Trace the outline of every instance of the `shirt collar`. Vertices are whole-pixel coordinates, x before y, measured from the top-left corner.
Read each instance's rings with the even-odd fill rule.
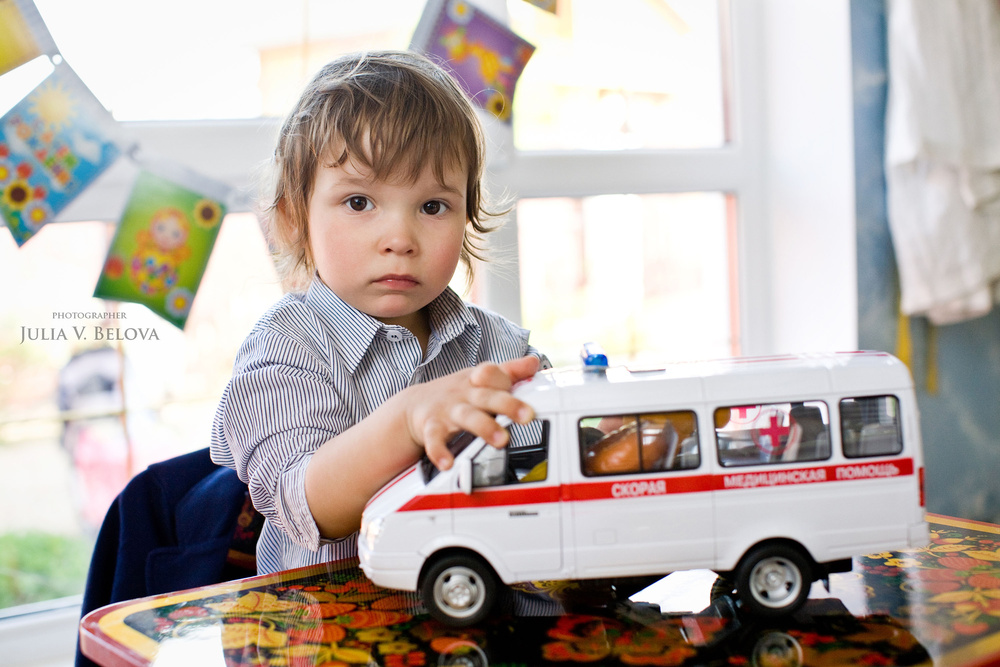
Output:
[[[355,372],[380,330],[387,325],[347,304],[316,275],[305,294],[305,302],[317,310],[328,325],[335,340],[341,358],[349,366],[351,373]],[[471,366],[476,362],[482,336],[480,326],[459,296],[449,287],[428,305],[431,334],[425,359],[429,360],[436,356],[447,342],[457,339]]]
[[[471,313],[469,308],[449,286],[444,292],[428,305],[428,310],[431,329],[431,339],[425,356],[427,360],[433,359],[445,344],[456,339],[463,350],[470,366],[476,363],[482,338],[481,327]]]
[[[306,293],[305,302],[319,313],[331,332],[342,360],[347,363],[352,374],[357,368],[378,332],[384,325],[380,322],[346,303],[317,276],[312,281]]]

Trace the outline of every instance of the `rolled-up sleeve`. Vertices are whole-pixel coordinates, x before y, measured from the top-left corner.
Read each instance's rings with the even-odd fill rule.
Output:
[[[350,427],[348,417],[334,383],[329,358],[306,339],[267,329],[256,329],[245,341],[236,358],[233,376],[222,397],[214,420],[211,448],[213,460],[234,469],[249,488],[253,504],[264,516],[298,545],[313,551],[320,547],[320,534],[306,502],[304,476],[313,453],[324,443]]]

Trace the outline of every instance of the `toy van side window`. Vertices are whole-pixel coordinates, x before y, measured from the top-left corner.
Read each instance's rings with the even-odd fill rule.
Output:
[[[840,401],[841,430],[844,455],[849,458],[868,457],[900,454],[903,448],[898,399],[894,396],[876,396],[846,399]]]
[[[675,411],[671,412],[622,415],[591,416],[581,419],[578,425],[582,472],[586,476],[593,476],[687,469],[697,468],[700,464],[696,417],[694,411]]]
[[[508,428],[510,439],[508,446],[500,449],[485,445],[472,461],[473,488],[489,487],[546,480],[547,474],[549,421],[545,420],[536,420],[526,425],[511,424]]]
[[[719,461],[722,466],[729,467],[775,463],[818,461],[828,459],[831,453],[829,408],[822,400],[789,403],[721,407],[714,412],[716,440]]]

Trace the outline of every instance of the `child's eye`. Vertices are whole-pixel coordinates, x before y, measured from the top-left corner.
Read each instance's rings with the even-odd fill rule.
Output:
[[[433,200],[423,203],[422,210],[425,214],[432,215],[439,215],[448,209],[447,205],[439,200]]]
[[[372,206],[368,198],[363,196],[352,196],[347,201],[348,206],[353,210],[359,212],[371,210]]]

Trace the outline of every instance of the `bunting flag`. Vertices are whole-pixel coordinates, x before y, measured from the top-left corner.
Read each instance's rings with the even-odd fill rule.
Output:
[[[22,245],[66,206],[121,154],[114,140],[118,135],[117,123],[66,63],[55,65],[55,71],[0,119],[0,215],[6,223],[18,245]]]
[[[53,55],[58,53],[56,46],[36,7],[31,0],[0,0],[0,74],[7,72],[41,55]]]
[[[175,167],[169,178],[142,169],[139,173],[112,242],[94,293],[94,297],[143,304],[174,325],[183,329],[214,245],[226,208],[224,202],[227,197],[224,186],[212,186],[213,192],[205,192],[207,181]]]
[[[526,0],[528,3],[540,8],[548,12],[555,14],[557,11],[557,0]]]
[[[422,52],[443,62],[476,104],[489,111],[505,122],[511,122],[511,105],[516,83],[535,48],[504,25],[464,0],[429,0],[411,42],[411,49]]]

